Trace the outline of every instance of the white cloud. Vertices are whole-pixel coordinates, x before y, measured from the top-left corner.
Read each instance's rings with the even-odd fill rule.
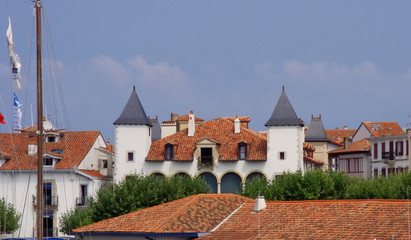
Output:
[[[330,63],[323,61],[317,61],[309,64],[295,60],[283,61],[281,68],[276,66],[274,63],[266,62],[256,65],[255,69],[257,73],[264,78],[270,80],[276,79],[277,80],[298,82],[302,84],[341,85],[340,86],[351,84],[368,84],[377,81],[379,82],[383,80],[385,76],[380,72],[379,72],[374,64],[370,62],[363,62],[352,67],[350,67],[336,63]]]
[[[112,58],[108,56],[102,55],[101,56],[95,57],[92,59],[91,63],[91,67],[94,71],[99,73],[99,75],[109,81],[111,81],[122,86],[126,85],[126,86],[130,84],[132,78],[130,70],[122,64],[116,61]]]
[[[181,71],[179,67],[174,67],[165,62],[160,62],[153,64],[149,64],[142,56],[138,55],[136,57],[128,61],[129,64],[139,75],[138,81],[144,85],[152,87],[159,87],[164,88],[165,85],[168,88],[177,89],[183,86],[186,82],[188,78],[188,75],[182,71]]]

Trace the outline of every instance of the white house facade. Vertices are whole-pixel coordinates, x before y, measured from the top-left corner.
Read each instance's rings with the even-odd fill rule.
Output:
[[[96,193],[103,184],[111,181],[112,170],[111,163],[113,159],[113,152],[107,145],[98,131],[73,132],[52,131],[46,131],[46,141],[44,145],[43,164],[44,170],[43,177],[44,181],[43,202],[43,221],[44,227],[43,231],[45,237],[54,237],[64,235],[59,230],[59,218],[66,212],[76,207],[81,207],[87,204],[88,197]],[[12,204],[21,215],[21,228],[8,237],[36,237],[36,211],[38,204],[36,197],[37,176],[36,163],[37,147],[34,140],[34,132],[27,132],[23,131],[19,133],[0,133],[0,198],[4,198],[7,202]]]
[[[408,130],[406,134],[388,136],[376,137],[370,137],[371,145],[371,161],[372,175],[373,177],[382,176],[387,176],[391,174],[397,173],[401,173],[409,170],[410,166],[411,159],[409,153],[410,148],[409,143],[411,139],[411,132]]]

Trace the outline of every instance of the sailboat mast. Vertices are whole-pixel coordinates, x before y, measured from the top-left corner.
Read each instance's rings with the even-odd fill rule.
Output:
[[[36,210],[37,218],[37,240],[43,240],[43,113],[42,74],[42,66],[41,33],[41,0],[36,0],[36,24],[37,46],[37,123],[38,127],[37,138],[38,149],[37,154],[37,192],[37,212]]]

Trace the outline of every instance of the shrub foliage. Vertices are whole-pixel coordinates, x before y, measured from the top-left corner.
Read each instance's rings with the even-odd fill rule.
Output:
[[[0,234],[6,233],[7,234],[13,233],[15,231],[19,228],[19,222],[21,215],[17,213],[13,205],[6,202],[4,198],[0,199]]]
[[[201,178],[192,179],[188,177],[177,176],[172,178],[153,176],[130,175],[132,176],[127,176],[125,180],[117,184],[115,183],[104,186],[97,192],[96,196],[89,199],[89,206],[85,208],[72,210],[64,214],[60,219],[60,227],[64,233],[69,233],[72,229],[95,222],[125,214],[130,212],[160,204],[179,199],[196,194],[209,192],[208,184]]]

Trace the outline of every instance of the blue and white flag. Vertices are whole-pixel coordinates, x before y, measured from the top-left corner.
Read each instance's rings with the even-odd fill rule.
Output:
[[[21,107],[22,105],[20,101],[14,92],[13,96],[14,95],[13,113],[13,128],[16,129],[21,129],[21,124],[22,114]]]
[[[21,90],[21,76],[20,72],[21,64],[19,56],[15,53],[13,49],[14,47],[11,24],[10,17],[9,18],[9,24],[8,28],[6,32],[8,44],[8,49],[12,70],[12,79],[13,91],[17,92]]]

